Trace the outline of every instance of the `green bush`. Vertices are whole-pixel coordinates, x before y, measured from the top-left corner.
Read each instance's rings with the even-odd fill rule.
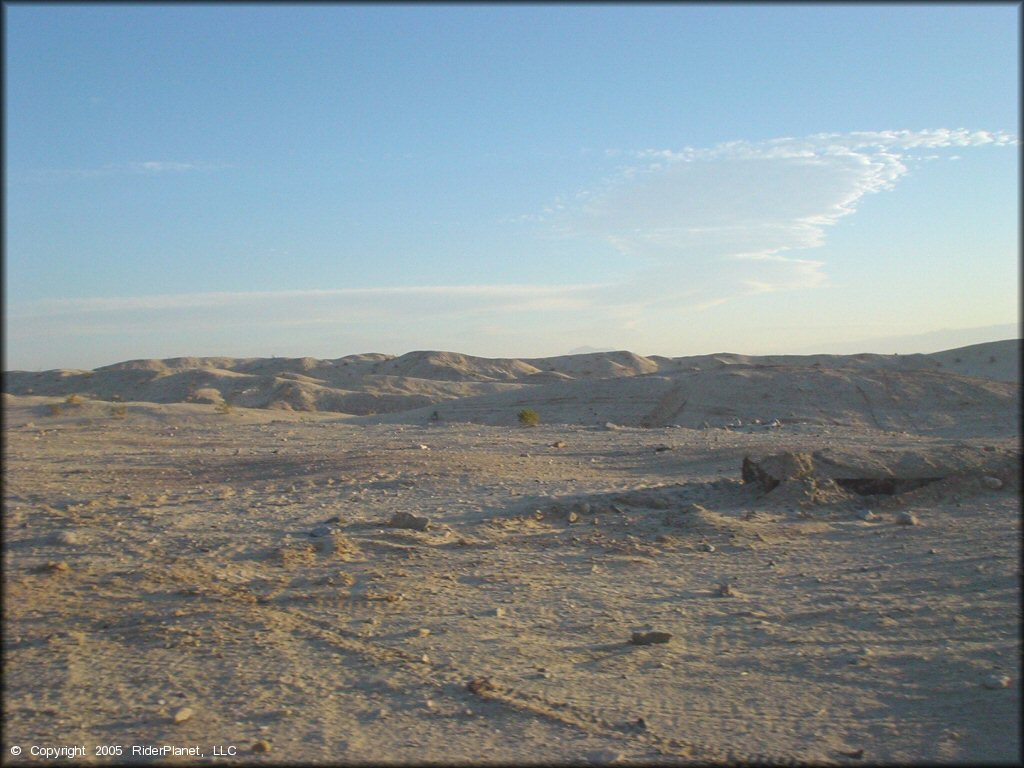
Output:
[[[535,410],[529,409],[523,409],[518,414],[518,420],[521,425],[530,427],[538,425],[540,420],[540,416]]]

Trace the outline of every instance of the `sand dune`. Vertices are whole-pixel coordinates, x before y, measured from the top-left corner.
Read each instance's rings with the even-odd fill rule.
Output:
[[[913,413],[923,394],[939,398],[934,405],[941,411],[993,406],[1016,399],[1020,354],[1016,341],[1002,341],[927,355],[860,355],[750,356],[726,353],[682,358],[644,357],[625,351],[592,353],[533,359],[490,359],[447,352],[417,351],[397,357],[377,354],[353,355],[332,360],[309,358],[185,358],[128,361],[88,371],[5,372],[4,391],[12,394],[63,397],[75,395],[109,401],[172,403],[193,402],[279,410],[326,411],[353,415],[396,414],[443,404],[450,418],[477,421],[482,413],[521,405],[545,409],[546,420],[595,424],[618,419],[629,425],[660,426],[670,424],[693,427],[772,419],[866,424],[879,428],[942,427],[931,402],[924,408],[935,416],[915,418]],[[410,419],[422,418],[421,413],[408,413]],[[507,423],[507,412],[498,422]]]

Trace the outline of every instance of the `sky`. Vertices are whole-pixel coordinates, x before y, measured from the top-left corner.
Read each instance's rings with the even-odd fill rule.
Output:
[[[488,357],[541,357],[588,347],[673,356],[715,353],[922,352],[1019,336],[1020,16],[1019,4],[679,5],[131,5],[4,4],[4,369],[90,368],[130,359],[198,356],[335,358],[353,353],[446,350]]]

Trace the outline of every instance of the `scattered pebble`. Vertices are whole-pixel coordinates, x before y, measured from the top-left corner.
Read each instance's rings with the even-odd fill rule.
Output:
[[[671,633],[659,631],[653,631],[649,632],[633,632],[630,643],[634,645],[640,645],[661,644],[668,643],[672,637]]]
[[[993,690],[1010,687],[1011,679],[1008,675],[990,674],[982,683],[983,686],[988,689]]]
[[[258,753],[267,753],[271,751],[271,747],[270,743],[266,740],[261,740],[256,742],[252,746],[252,751]]]
[[[194,711],[188,707],[184,707],[174,713],[173,718],[174,723],[179,724],[184,722],[193,717]]]
[[[1002,489],[1004,484],[1002,480],[993,476],[984,476],[982,479],[982,483],[987,489],[996,490]]]
[[[909,511],[902,511],[897,514],[896,523],[900,525],[911,526],[915,526],[919,524],[919,520],[913,512]]]

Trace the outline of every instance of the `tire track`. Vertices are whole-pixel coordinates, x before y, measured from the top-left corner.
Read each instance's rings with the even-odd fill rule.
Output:
[[[298,635],[304,634],[346,652],[355,654],[375,665],[386,666],[401,664],[405,673],[424,682],[447,687],[451,690],[464,690],[482,699],[566,725],[593,735],[631,743],[653,750],[664,756],[681,758],[699,763],[803,766],[811,763],[787,756],[743,752],[700,743],[681,737],[668,737],[654,731],[642,720],[613,722],[591,710],[567,701],[553,700],[547,696],[510,687],[490,678],[471,675],[451,664],[423,661],[422,655],[370,641],[352,632],[294,611],[267,605],[253,605],[247,591],[208,583],[201,588],[205,596],[218,600],[243,601],[248,611],[257,611],[271,625]]]

